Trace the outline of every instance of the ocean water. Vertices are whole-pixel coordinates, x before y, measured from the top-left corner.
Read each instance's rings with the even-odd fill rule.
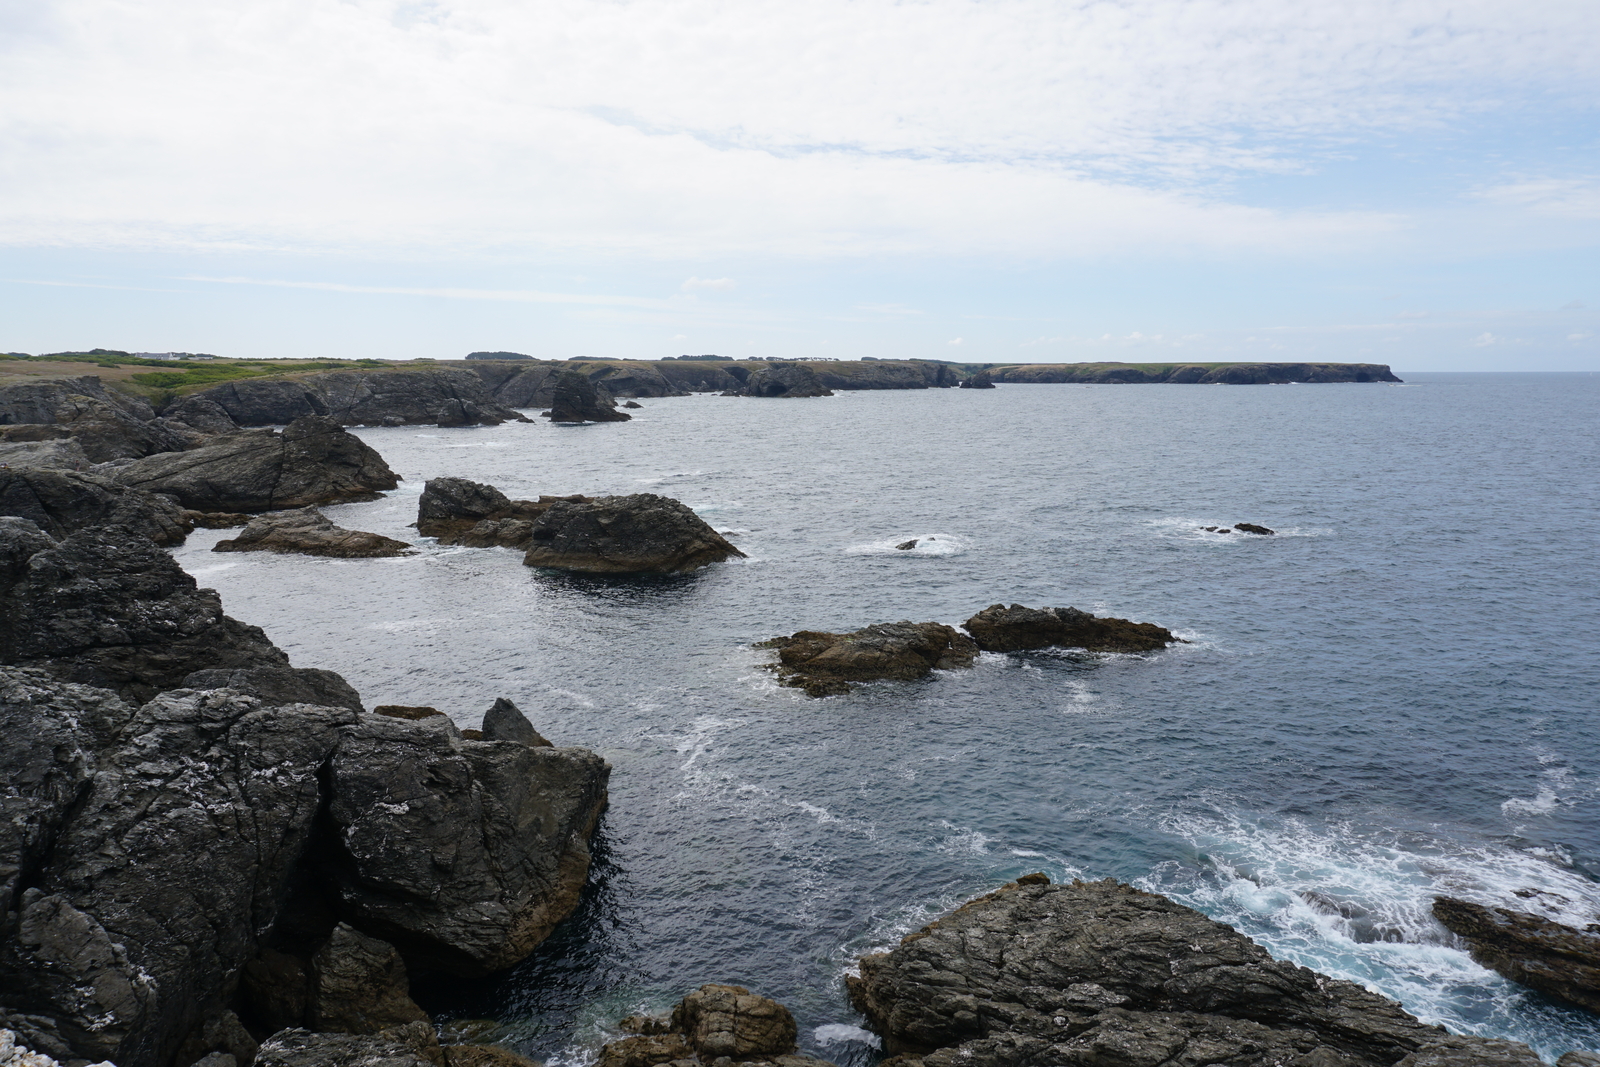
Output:
[[[208,551],[227,531],[199,531],[175,555],[238,618],[260,625],[299,665],[337,669],[374,703],[432,704],[471,727],[497,696],[513,698],[550,739],[599,750],[615,767],[590,885],[579,910],[531,959],[492,980],[422,982],[423,1004],[447,1019],[493,1019],[495,1038],[542,1060],[586,1064],[625,1013],[663,1009],[704,981],[741,983],[792,1007],[807,1051],[853,1065],[876,1055],[842,991],[852,963],[959,902],[1024,873],[1122,879],[1165,893],[1249,934],[1278,955],[1363,984],[1454,1030],[1521,1038],[1552,1058],[1572,1048],[1600,1049],[1600,1021],[1481,969],[1428,912],[1440,892],[1586,923],[1600,921],[1600,440],[1600,375],[1417,375],[1404,384],[1253,387],[1018,385],[987,391],[878,392],[788,402],[701,396],[647,401],[627,425],[360,429],[406,481],[383,500],[326,509],[341,524],[409,539],[423,481],[444,474],[490,482],[511,495],[658,492],[686,501],[749,556],[671,580],[595,580],[531,571],[512,550],[442,548],[425,541],[406,559],[341,561]],[[1151,655],[985,654],[975,668],[819,700],[775,686],[752,642],[799,629],[846,629],[900,619],[958,622],[994,602],[1066,606],[1164,624],[1191,642]],[[1278,529],[1275,537],[1209,534],[1201,528],[1245,520]]]

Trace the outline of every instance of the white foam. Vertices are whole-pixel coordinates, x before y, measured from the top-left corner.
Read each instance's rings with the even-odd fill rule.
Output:
[[[818,1026],[812,1032],[812,1039],[815,1044],[822,1046],[851,1043],[863,1044],[875,1049],[882,1048],[881,1037],[860,1027],[846,1024],[835,1023]]]
[[[896,535],[890,538],[849,546],[842,551],[849,555],[886,555],[913,558],[946,557],[963,554],[969,549],[965,542],[949,534],[936,532],[928,534],[908,535]],[[915,547],[908,549],[901,549],[897,546],[913,540],[917,541]]]

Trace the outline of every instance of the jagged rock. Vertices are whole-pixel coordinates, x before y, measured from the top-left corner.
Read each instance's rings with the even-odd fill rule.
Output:
[[[1234,527],[1237,531],[1258,535],[1274,535],[1275,531],[1269,528],[1259,525],[1250,523],[1236,523]]]
[[[508,741],[531,747],[553,747],[551,743],[542,736],[519,708],[512,702],[504,698],[498,698],[482,718],[481,739],[493,741]]]
[[[1556,1067],[1600,1067],[1600,1053],[1583,1050],[1574,1050],[1566,1053],[1556,1060]]]
[[[992,376],[986,369],[975,373],[961,382],[959,388],[968,389],[990,389],[995,388]]]
[[[1015,604],[1008,607],[996,603],[967,620],[964,626],[983,651],[1005,652],[1059,646],[1103,652],[1131,652],[1155,650],[1180,641],[1167,629],[1157,625],[1107,617],[1097,617],[1070,607],[1034,609]]]
[[[478,425],[497,425],[507,420],[502,417],[485,412],[477,403],[456,399],[445,401],[435,414],[435,420],[440,428],[448,428]]]
[[[395,944],[412,963],[462,975],[486,974],[523,959],[576,904],[589,867],[588,838],[605,804],[609,765],[592,753],[577,749],[534,748],[501,742],[464,740],[447,719],[430,718],[412,723],[369,714],[348,732],[327,769],[331,799],[327,812],[339,848],[334,878],[342,911],[364,929]]]
[[[544,1067],[539,1062],[524,1057],[498,1046],[473,1043],[443,1046],[447,1067]]]
[[[1433,904],[1433,914],[1444,926],[1467,941],[1474,959],[1510,979],[1594,1012],[1600,1012],[1600,923],[1592,924],[1587,933],[1533,914],[1501,908],[1491,908],[1449,897],[1437,897]]]
[[[236,538],[219,541],[212,549],[217,552],[265,551],[345,558],[393,557],[407,554],[412,550],[409,544],[376,533],[349,530],[336,525],[313,506],[291,511],[270,513],[253,518]]]
[[[493,486],[458,478],[442,477],[428,480],[419,501],[417,528],[420,535],[435,537],[440,544],[456,544],[472,547],[511,547],[525,551],[531,542],[533,522],[559,501],[587,502],[589,498],[581,496],[541,496],[537,501],[511,500]]]
[[[203,589],[168,555],[147,539],[118,527],[84,529],[58,544],[42,544],[43,534],[24,520],[0,521],[0,560],[10,560],[0,572],[0,664],[39,666],[58,678],[110,688],[133,700],[146,700],[160,690],[176,687],[192,672],[207,668],[288,667],[287,657],[258,629],[224,616],[217,593]]]
[[[349,1034],[315,1033],[296,1028],[276,1032],[261,1044],[254,1067],[445,1067],[445,1056],[430,1025],[418,1022],[372,1034],[356,1035]]]
[[[180,1046],[173,1059],[176,1064],[192,1064],[196,1067],[224,1067],[252,1061],[258,1048],[258,1044],[232,1010],[224,1010],[196,1027]]]
[[[902,551],[912,550],[916,548],[918,543],[918,539],[913,539],[897,544],[895,548]]]
[[[246,526],[254,516],[248,514],[235,512],[208,512],[183,509],[180,513],[184,520],[197,528],[216,529],[224,529]]]
[[[508,420],[527,421],[525,417],[495,402],[487,393],[482,378],[465,368],[396,369],[388,370],[358,370],[325,372],[294,379],[243,379],[214,386],[192,396],[184,404],[203,400],[216,405],[239,426],[283,425],[307,415],[326,416],[341,425],[396,425],[436,423],[443,415],[453,420],[465,418],[480,424],[495,424]]]
[[[795,1054],[796,1025],[792,1015],[783,1005],[738,986],[707,983],[685,997],[667,1018],[634,1016],[622,1021],[622,1028],[640,1035],[609,1043],[600,1052],[598,1067],[651,1067],[670,1063],[686,1067],[719,1064],[771,1065],[775,1067],[833,1067],[828,1062]]]
[[[184,516],[182,509],[168,499],[139,489],[130,489],[98,473],[51,469],[17,467],[0,469],[0,514],[29,519],[54,537],[63,538],[88,527],[119,525],[164,545],[180,544],[193,529],[193,523]]]
[[[115,478],[120,484],[174,497],[182,507],[202,511],[251,513],[372,499],[397,486],[399,480],[377,452],[328,417],[308,416],[297,419],[281,431],[247,431],[220,437],[192,451],[147,457],[116,470]]]
[[[774,363],[750,373],[747,381],[740,388],[730,391],[730,395],[770,398],[794,398],[832,396],[833,392],[825,386],[811,367],[802,363]]]
[[[308,960],[263,945],[254,958],[246,963],[240,975],[241,989],[253,1015],[268,1027],[271,1032],[306,1025],[311,989]]]
[[[359,712],[364,710],[358,693],[343,677],[333,671],[311,668],[298,668],[283,666],[198,670],[184,677],[180,684],[183,689],[232,689],[274,705],[301,703],[343,708]]]
[[[0,1029],[0,1067],[61,1067],[57,1057],[36,1051],[23,1041],[23,1036],[10,1029]],[[115,1067],[115,1065],[103,1061],[90,1067]],[[67,1058],[71,1053],[64,1051],[59,1054],[60,1058]]]
[[[600,574],[687,572],[712,563],[745,555],[679,501],[652,493],[597,498],[585,501],[556,501],[533,524],[525,565]]]
[[[148,402],[104,387],[97,376],[53,379],[8,377],[0,380],[0,422],[5,440],[46,440],[63,433],[76,440],[90,460],[96,463],[122,458],[137,457],[190,447],[195,440],[178,429],[159,424]]]
[[[373,708],[373,713],[384,716],[414,721],[437,716],[447,718],[444,713],[433,707],[428,706],[381,705]]]
[[[1532,1067],[1538,1060],[1525,1045],[1452,1035],[1419,1022],[1393,1002],[1356,986],[1274,958],[1245,936],[1173,901],[1110,881],[1051,886],[1043,875],[1031,875],[962,907],[903,939],[892,952],[862,957],[859,977],[846,978],[852,1003],[884,1039],[886,1052],[905,1054],[926,1067],[1029,1067],[1048,1064],[1066,1067],[1194,1067],[1221,1062],[1242,1067],[1370,1067],[1453,1063],[1458,1052],[1482,1057],[1474,1062]]]
[[[164,408],[161,416],[163,420],[181,424],[203,434],[214,435],[236,432],[239,426],[224,407],[208,397],[201,395],[192,395],[182,398]]]
[[[978,650],[971,638],[944,624],[903,622],[872,625],[847,634],[805,631],[759,643],[758,647],[777,649],[780,660],[776,667],[781,683],[803,689],[814,697],[850,692],[852,682],[883,680],[915,680],[937,669],[953,669],[971,666]]]
[[[386,942],[365,935],[344,923],[339,923],[327,943],[313,957],[309,1004],[309,1022],[317,1031],[359,1034],[370,1034],[414,1022],[429,1022],[427,1014],[410,999],[406,968],[397,950]]]
[[[1477,1037],[1456,1037],[1446,1036],[1398,1061],[1394,1067],[1543,1067],[1543,1060],[1526,1045],[1516,1041]]]
[[[602,396],[593,381],[585,375],[576,371],[563,371],[556,380],[553,387],[549,417],[553,422],[575,423],[584,422],[612,422],[629,421],[632,417],[618,410],[608,396]]]
[[[643,406],[632,400],[627,400],[621,405],[623,408],[636,410],[642,408]]]
[[[92,463],[77,440],[67,436],[42,440],[10,440],[0,436],[0,468],[39,468],[78,471],[89,467]]]

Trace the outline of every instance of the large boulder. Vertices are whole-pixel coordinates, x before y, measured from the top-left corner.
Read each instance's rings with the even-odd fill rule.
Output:
[[[268,551],[278,553],[293,553],[340,558],[392,557],[407,554],[412,550],[409,544],[376,533],[350,530],[337,526],[314,506],[290,511],[269,513],[252,518],[236,538],[219,541],[212,550],[218,552]]]
[[[419,534],[436,538],[440,544],[479,547],[503,546],[526,550],[531,542],[534,521],[558,501],[587,502],[589,498],[581,496],[541,496],[537,501],[511,500],[493,486],[453,477],[429,479],[420,498],[417,525]]]
[[[986,370],[982,370],[961,381],[960,388],[967,389],[992,389],[996,387],[991,374]]]
[[[58,539],[90,527],[118,525],[164,545],[180,544],[194,528],[194,522],[170,499],[143,490],[129,488],[100,473],[37,467],[0,467],[0,514],[28,519]]]
[[[327,416],[342,425],[389,425],[445,423],[449,425],[494,424],[509,420],[526,421],[525,417],[491,399],[481,378],[470,370],[453,368],[399,368],[331,371],[298,378],[245,379],[221,384],[194,395],[215,406],[240,426],[282,425],[308,415]]]
[[[709,564],[745,555],[679,501],[654,493],[554,502],[533,524],[525,565],[597,574],[685,573]]]
[[[1043,875],[1033,875],[971,902],[903,939],[895,950],[861,958],[859,977],[846,978],[852,1003],[906,1067],[1159,1067],[1193,1067],[1221,1063],[1245,1067],[1375,1067],[1465,1064],[1537,1067],[1539,1058],[1523,1044],[1457,1036],[1421,1023],[1392,1000],[1273,957],[1247,937],[1184,906],[1112,881],[1051,886]]]
[[[576,904],[589,866],[588,839],[605,804],[609,766],[592,752],[490,740],[465,740],[445,716],[431,716],[413,721],[368,714],[348,732],[327,769],[331,799],[328,814],[337,848],[333,869],[340,910],[363,929],[398,946],[410,962],[460,975],[481,975],[510,966],[525,957]]]
[[[106,388],[95,375],[72,378],[51,379],[12,377],[0,379],[0,438],[13,441],[42,440],[64,434],[77,441],[90,461],[97,463],[124,458],[132,458],[191,447],[198,439],[185,428],[167,425],[156,419],[155,413],[147,401]]]
[[[341,675],[329,670],[280,666],[261,666],[249,668],[207,668],[190,673],[181,680],[180,687],[191,689],[231,689],[260,699],[269,704],[312,704],[349,709],[358,712],[365,710],[358,693]]]
[[[174,497],[183,507],[199,511],[251,513],[373,499],[398,486],[399,479],[376,451],[328,417],[306,415],[289,424],[281,433],[269,430],[241,432],[220,437],[193,451],[152,456],[117,469],[114,476],[120,484]]]
[[[684,997],[668,1018],[636,1016],[621,1021],[622,1028],[637,1034],[607,1044],[600,1053],[597,1067],[651,1067],[670,1063],[685,1067],[732,1063],[778,1067],[834,1067],[827,1062],[796,1054],[797,1027],[793,1016],[782,1004],[735,985],[706,984]]]
[[[308,1005],[311,1024],[317,1031],[368,1034],[415,1022],[428,1022],[428,1016],[410,997],[406,966],[393,945],[366,935],[345,923],[338,923],[327,943],[312,957]]]
[[[1015,604],[1008,607],[996,603],[967,620],[964,626],[982,650],[1000,652],[1036,649],[1055,646],[1077,648],[1100,652],[1135,652],[1159,649],[1181,641],[1164,627],[1122,619],[1096,616],[1070,607],[1034,609]]]
[[[93,464],[78,441],[63,433],[59,436],[53,435],[36,440],[13,440],[0,435],[0,469],[13,468],[39,468],[74,471],[82,471]]]
[[[1473,958],[1511,980],[1595,1012],[1600,1012],[1600,923],[1593,924],[1584,932],[1533,914],[1497,907],[1488,907],[1454,898],[1438,897],[1433,904],[1433,915],[1447,928],[1467,941]]]
[[[198,588],[194,579],[152,541],[119,527],[85,529],[57,544],[26,520],[10,519],[0,523],[0,644],[0,664],[37,666],[62,679],[113,689],[129,699],[143,700],[180,684],[189,673],[206,668],[288,667],[287,657],[258,629],[223,615],[217,592]]]
[[[752,372],[742,387],[729,391],[729,395],[769,398],[794,398],[832,396],[832,391],[825,386],[815,371],[804,363],[790,362],[786,363],[774,363]]]
[[[547,415],[552,421],[565,423],[630,421],[631,416],[616,409],[614,400],[607,393],[603,393],[587,375],[573,370],[561,372],[552,386],[551,407]]]
[[[805,631],[763,642],[757,647],[776,648],[780,661],[774,666],[782,684],[804,689],[811,696],[824,696],[849,692],[855,682],[882,680],[912,680],[928,675],[932,670],[971,667],[979,648],[962,632],[943,624],[902,622],[871,625],[851,633]]]

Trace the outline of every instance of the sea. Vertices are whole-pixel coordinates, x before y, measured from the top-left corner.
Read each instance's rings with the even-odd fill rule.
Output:
[[[1116,878],[1169,896],[1247,934],[1276,955],[1396,998],[1415,1015],[1453,1030],[1525,1040],[1549,1060],[1573,1048],[1600,1049],[1600,1020],[1485,970],[1429,914],[1439,893],[1541,914],[1582,927],[1600,915],[1600,374],[1402,374],[1404,385],[1003,385],[995,389],[862,392],[790,401],[700,395],[644,400],[628,424],[358,428],[405,481],[380,500],[325,509],[337,523],[414,542],[410,557],[353,561],[209,551],[229,531],[198,531],[174,555],[237,618],[260,626],[297,664],[338,670],[374,704],[433,705],[470,728],[497,697],[510,697],[555,744],[595,749],[615,768],[588,886],[578,909],[526,962],[486,980],[418,978],[418,999],[448,1025],[566,1067],[590,1063],[625,1014],[665,1010],[702,982],[736,983],[789,1005],[805,1052],[857,1067],[882,1055],[845,996],[854,965],[966,899],[1034,871],[1056,880]],[[440,547],[411,529],[425,480],[450,475],[491,483],[510,495],[660,493],[686,502],[747,554],[684,577],[606,580],[531,570],[512,549]],[[757,641],[803,629],[845,631],[892,620],[959,622],[994,603],[1066,607],[1165,625],[1187,642],[1154,654],[1098,655],[1065,650],[983,655],[974,667],[818,699],[777,685]],[[1268,526],[1273,537],[1207,531],[1240,521]]]

